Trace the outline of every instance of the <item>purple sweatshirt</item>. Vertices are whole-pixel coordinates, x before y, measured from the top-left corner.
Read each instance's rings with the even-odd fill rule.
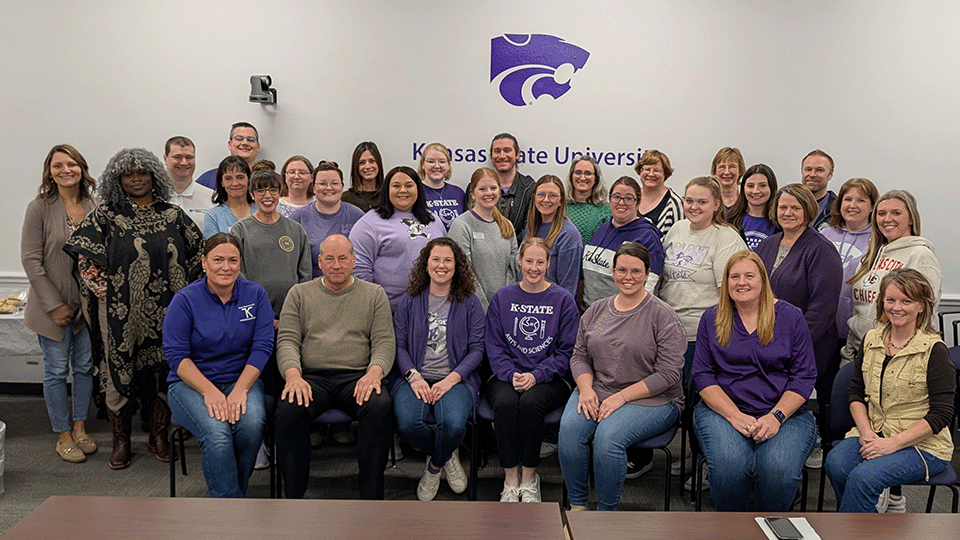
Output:
[[[647,218],[639,218],[619,227],[615,226],[612,220],[603,223],[594,234],[584,249],[583,266],[584,289],[583,294],[583,301],[588,306],[601,299],[618,294],[612,275],[614,257],[618,248],[625,242],[637,242],[644,246],[649,253],[651,261],[649,270],[650,276],[646,287],[649,292],[655,288],[664,265],[664,251],[661,241],[660,231]]]
[[[516,283],[500,289],[493,297],[487,310],[485,343],[487,353],[494,375],[503,382],[512,382],[513,373],[531,372],[539,383],[549,382],[557,377],[568,377],[569,363],[576,340],[579,323],[579,311],[571,294],[560,286],[551,283],[548,289],[539,293],[527,293]]]
[[[827,227],[820,231],[823,236],[834,244],[840,255],[843,268],[843,282],[841,288],[837,313],[837,325],[840,339],[846,339],[849,331],[848,320],[853,315],[852,300],[852,285],[847,283],[857,270],[861,259],[868,249],[871,229],[869,224],[859,231],[850,231],[844,228]]]
[[[365,281],[381,285],[387,294],[392,310],[396,310],[397,303],[409,284],[409,275],[415,261],[423,247],[433,238],[446,236],[446,229],[435,215],[434,220],[427,224],[420,223],[411,212],[396,211],[389,219],[382,219],[375,210],[371,210],[357,221],[349,234],[349,238],[353,244],[356,260],[353,275]]]
[[[465,197],[464,191],[459,187],[448,182],[445,182],[443,187],[439,189],[432,188],[425,183],[423,186],[428,209],[439,217],[447,230],[450,226],[454,219],[465,211],[464,203]]]
[[[721,347],[718,340],[715,323],[717,306],[710,307],[704,312],[699,325],[691,373],[695,387],[698,392],[709,386],[718,385],[743,413],[756,417],[769,413],[787,390],[807,398],[812,394],[817,376],[817,372],[810,335],[802,311],[781,299],[775,305],[775,323],[773,340],[767,345],[761,344],[756,331],[748,334],[738,314],[734,312],[731,334],[727,346]],[[801,406],[793,416],[805,414],[805,407]]]

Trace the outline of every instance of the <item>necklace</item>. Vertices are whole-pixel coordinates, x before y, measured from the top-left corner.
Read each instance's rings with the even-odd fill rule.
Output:
[[[902,346],[898,346],[894,344],[892,336],[888,336],[888,343],[890,347],[897,351],[900,351],[906,347],[912,340],[916,334],[916,329],[910,337]]]

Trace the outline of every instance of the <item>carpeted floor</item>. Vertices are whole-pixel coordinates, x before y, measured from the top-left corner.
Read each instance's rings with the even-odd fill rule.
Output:
[[[134,456],[132,465],[124,470],[112,471],[107,466],[111,443],[108,423],[94,419],[88,423],[90,433],[101,448],[84,463],[72,464],[62,461],[54,450],[56,436],[51,432],[43,398],[38,395],[0,395],[0,419],[7,424],[5,450],[5,493],[0,496],[0,535],[5,533],[51,495],[133,496],[169,497],[169,465],[158,461],[146,451],[146,434],[138,429],[140,422],[136,418],[133,438]],[[308,498],[353,499],[358,497],[355,445],[340,445],[330,439],[314,449]],[[629,511],[659,511],[663,509],[663,453],[655,452],[653,471],[637,479],[627,480],[619,509]],[[386,470],[386,498],[414,500],[417,485],[424,468],[424,455],[404,446],[405,458]],[[177,475],[177,495],[184,497],[208,497],[199,461],[199,451],[195,438],[187,441],[188,477]],[[559,501],[563,493],[558,458],[554,455],[543,460],[540,469],[543,501]],[[478,484],[478,499],[497,500],[502,486],[502,473],[496,463],[495,451],[490,451],[490,465],[481,469]],[[679,477],[672,479],[671,511],[693,511],[688,493],[681,493]],[[269,472],[265,470],[254,472],[248,495],[252,497],[267,497],[269,493]],[[923,512],[927,489],[907,487],[908,511]],[[809,476],[808,510],[815,510],[820,471],[812,470]],[[467,500],[467,494],[456,495],[443,481],[437,500]],[[950,496],[942,489],[937,497],[935,511],[948,513]],[[832,511],[836,507],[832,490],[827,486],[825,508]],[[471,457],[463,447],[460,452],[464,467],[467,471]],[[708,493],[705,497],[704,509],[714,509]],[[679,451],[679,441],[674,441],[672,449],[675,456]],[[595,495],[591,493],[591,505],[595,504]],[[954,465],[960,466],[955,456]]]

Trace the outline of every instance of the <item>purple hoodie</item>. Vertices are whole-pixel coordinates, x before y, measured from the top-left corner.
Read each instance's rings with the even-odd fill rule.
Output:
[[[569,363],[576,340],[580,316],[572,295],[559,285],[551,283],[548,289],[539,293],[527,293],[516,282],[501,289],[493,297],[487,311],[485,340],[486,350],[494,375],[503,382],[511,382],[514,373],[530,372],[534,375],[538,384],[550,381],[557,377],[567,378],[569,371]]]
[[[837,313],[837,325],[840,339],[846,339],[848,334],[848,320],[852,315],[852,285],[847,283],[857,270],[861,259],[868,249],[871,230],[869,222],[863,229],[856,231],[850,231],[845,228],[827,227],[820,231],[822,235],[835,245],[840,255],[843,268],[843,282],[841,289]]]

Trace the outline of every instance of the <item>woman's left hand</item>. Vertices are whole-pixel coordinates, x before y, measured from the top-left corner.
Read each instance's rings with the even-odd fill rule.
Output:
[[[430,389],[430,391],[433,395],[434,403],[438,400],[442,398],[456,383],[452,381],[449,376],[448,376],[434,384]]]
[[[754,422],[749,431],[750,437],[757,443],[766,441],[773,437],[779,432],[780,424],[779,420],[771,414],[768,413],[760,417]]]
[[[888,438],[877,437],[861,444],[860,452],[862,457],[868,460],[880,457],[894,453],[900,449],[896,443],[892,439]]]
[[[515,373],[513,379],[513,385],[516,391],[521,392],[527,391],[537,383],[535,376],[531,373],[527,372],[528,373]]]
[[[227,397],[227,420],[230,424],[234,424],[240,420],[241,415],[246,413],[247,392],[238,388],[236,385]]]
[[[617,392],[602,401],[599,408],[599,412],[597,420],[598,422],[603,420],[611,415],[615,411],[627,403],[621,392]]]

